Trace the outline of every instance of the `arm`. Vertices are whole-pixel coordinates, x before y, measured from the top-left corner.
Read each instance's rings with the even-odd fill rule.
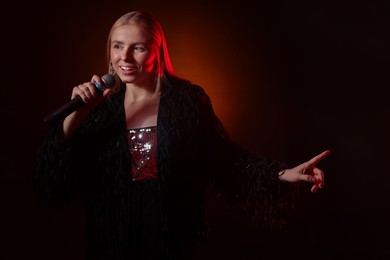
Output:
[[[223,125],[214,113],[210,100],[204,92],[199,92],[196,104],[198,104],[194,110],[199,112],[199,125],[196,127],[202,131],[201,136],[202,143],[206,143],[206,147],[201,149],[205,152],[205,158],[211,158],[209,163],[215,167],[209,171],[213,173],[212,183],[213,191],[230,202],[248,211],[253,217],[261,223],[275,227],[279,227],[285,224],[290,213],[295,204],[295,200],[297,196],[297,185],[287,183],[279,180],[278,173],[285,169],[289,169],[288,164],[265,158],[248,151],[233,141],[229,136]]]
[[[79,167],[82,162],[81,157],[85,159],[88,154],[89,145],[83,145],[91,135],[88,133],[80,133],[82,123],[90,124],[86,120],[87,117],[98,104],[109,94],[109,90],[106,90],[101,97],[97,95],[95,87],[93,85],[92,81],[96,81],[100,82],[100,78],[94,75],[91,81],[78,86],[73,89],[72,95],[72,99],[79,95],[86,104],[68,116],[62,121],[58,122],[50,128],[48,133],[43,139],[34,157],[33,174],[33,182],[34,188],[39,198],[45,201],[58,203],[74,199],[79,196],[80,184]],[[75,138],[78,131],[79,138]]]

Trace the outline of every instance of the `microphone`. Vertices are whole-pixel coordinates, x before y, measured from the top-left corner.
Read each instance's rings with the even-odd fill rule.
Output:
[[[76,97],[58,109],[54,111],[48,115],[44,118],[44,122],[50,125],[51,125],[58,121],[59,120],[64,118],[85,104],[81,97],[80,96],[76,96]],[[94,82],[94,84],[96,88],[99,95],[103,93],[106,88],[112,87],[115,83],[115,77],[110,74],[106,74],[101,77],[101,78],[104,84],[100,84],[96,82]]]

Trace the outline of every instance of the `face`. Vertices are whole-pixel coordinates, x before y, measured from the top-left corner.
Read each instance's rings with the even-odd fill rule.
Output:
[[[141,84],[153,78],[154,61],[156,56],[151,44],[152,40],[148,35],[135,25],[123,25],[116,28],[113,32],[111,37],[110,56],[110,60],[116,73],[124,83]]]

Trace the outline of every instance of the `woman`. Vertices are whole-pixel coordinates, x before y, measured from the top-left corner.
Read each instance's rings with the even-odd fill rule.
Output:
[[[156,19],[147,13],[135,11],[123,15],[113,24],[108,37],[107,48],[109,73],[115,76],[117,84],[99,95],[95,84],[103,84],[102,79],[95,74],[90,81],[73,88],[72,97],[80,96],[86,104],[53,126],[38,151],[34,171],[38,193],[51,201],[65,201],[82,197],[86,212],[87,220],[88,259],[189,259],[194,244],[205,239],[207,232],[206,199],[212,193],[217,193],[234,203],[238,203],[260,221],[274,225],[279,225],[285,222],[293,205],[298,181],[314,183],[310,191],[314,192],[324,184],[323,172],[315,165],[330,152],[325,151],[310,160],[292,168],[282,163],[260,157],[247,151],[232,141],[214,112],[209,97],[201,87],[175,75],[171,63],[162,27]]]

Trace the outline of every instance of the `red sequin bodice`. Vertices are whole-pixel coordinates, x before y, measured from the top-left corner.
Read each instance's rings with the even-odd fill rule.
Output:
[[[129,149],[131,156],[132,167],[131,172],[131,177],[133,181],[143,180],[150,179],[156,179],[158,174],[157,167],[157,127],[155,126],[142,128],[132,129],[128,129],[128,143]]]

